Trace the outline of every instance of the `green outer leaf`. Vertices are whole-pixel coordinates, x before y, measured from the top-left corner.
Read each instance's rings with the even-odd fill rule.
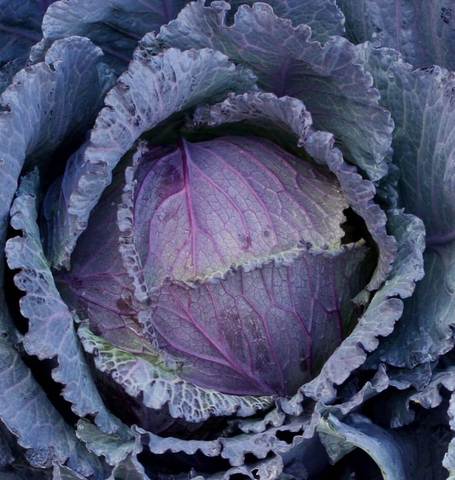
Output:
[[[295,27],[300,24],[308,24],[311,28],[313,38],[319,41],[326,41],[331,35],[343,35],[345,31],[344,26],[345,21],[344,16],[334,0],[266,0],[262,2],[269,4],[278,16],[290,19]],[[253,0],[230,0],[229,3],[233,9],[237,9],[240,5],[245,4],[251,5],[256,2]]]
[[[141,396],[144,406],[158,411],[167,406],[170,414],[173,418],[183,418],[187,421],[195,423],[204,421],[213,416],[249,416],[270,406],[272,402],[271,397],[259,397],[226,395],[215,391],[201,388],[179,378],[178,373],[167,368],[159,357],[143,356],[133,354],[115,347],[105,340],[93,334],[84,324],[78,331],[86,351],[94,356],[95,365],[102,372],[106,373],[130,395],[135,398]]]
[[[125,425],[115,433],[105,433],[100,430],[90,422],[86,420],[79,420],[76,432],[77,437],[86,445],[87,449],[99,457],[103,455],[109,465],[116,466],[126,459],[132,454],[136,455],[142,451],[142,447],[133,433]]]
[[[124,426],[115,433],[107,434],[101,431],[93,424],[85,420],[79,420],[77,427],[77,437],[86,444],[87,449],[99,457],[102,456],[106,459],[107,463],[113,467],[111,474],[107,480],[150,480],[146,473],[144,467],[138,459],[138,454],[142,452],[143,448],[140,435],[136,430]]]
[[[424,221],[427,232],[427,240],[429,245],[440,245],[455,239],[455,74],[439,67],[433,67],[425,69],[414,69],[411,65],[404,63],[398,52],[390,49],[375,49],[369,43],[358,47],[359,61],[363,61],[374,77],[375,83],[381,93],[381,103],[390,110],[396,123],[393,142],[394,153],[393,160],[400,170],[399,191],[401,205]]]
[[[348,36],[353,42],[358,43],[373,40],[379,46],[391,47],[402,52],[407,61],[418,67],[436,64],[453,70],[455,66],[455,10],[452,0],[336,0],[346,16],[346,27]]]
[[[138,49],[126,73],[120,77],[116,86],[110,91],[105,100],[106,107],[101,111],[87,143],[71,157],[62,185],[62,193],[53,225],[54,230],[48,255],[53,265],[59,267],[69,265],[69,259],[79,236],[85,230],[90,212],[96,205],[103,191],[112,179],[112,171],[140,136],[178,112],[182,112],[203,102],[214,102],[231,90],[237,91],[251,88],[254,84],[254,78],[248,71],[237,68],[222,54],[208,49],[184,51],[169,49],[159,55],[153,56]]]
[[[39,178],[36,171],[26,176],[22,181],[11,210],[11,224],[14,229],[22,232],[22,236],[18,236],[8,240],[5,249],[8,265],[11,270],[21,270],[14,277],[15,285],[26,294],[20,301],[20,309],[23,316],[29,320],[29,328],[23,340],[26,352],[41,359],[49,359],[56,358],[58,365],[52,372],[53,379],[65,386],[62,393],[67,401],[71,402],[74,413],[80,416],[94,415],[97,423],[103,430],[111,432],[118,428],[118,422],[106,409],[92,378],[90,369],[86,361],[75,330],[73,316],[59,294],[42,248],[39,229],[37,222]]]
[[[336,137],[347,159],[364,170],[371,179],[378,180],[388,172],[385,157],[389,154],[393,124],[388,112],[379,105],[379,93],[372,85],[372,78],[359,64],[354,45],[341,37],[332,37],[323,45],[311,39],[311,29],[304,25],[293,27],[290,21],[276,16],[269,4],[255,3],[252,8],[246,5],[239,7],[232,25],[226,24],[226,15],[229,5],[225,2],[220,1],[207,8],[201,0],[190,4],[183,9],[175,20],[162,27],[158,36],[146,35],[141,43],[153,51],[159,51],[162,45],[184,49],[209,47],[221,51],[233,60],[250,68],[258,75],[258,84],[266,91],[275,93],[279,96],[288,95],[303,100],[313,116],[316,128],[332,132]]]
[[[403,480],[409,478],[407,474],[406,463],[404,459],[406,454],[401,445],[395,440],[393,436],[385,430],[373,424],[365,418],[358,415],[352,415],[350,423],[342,422],[333,415],[329,415],[325,420],[322,420],[318,430],[322,441],[332,461],[336,462],[347,453],[354,448],[360,448],[370,455],[380,469],[384,480]]]

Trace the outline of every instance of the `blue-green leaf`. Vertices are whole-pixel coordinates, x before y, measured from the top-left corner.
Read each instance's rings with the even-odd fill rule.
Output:
[[[323,45],[311,39],[311,29],[303,24],[294,28],[289,20],[277,17],[269,5],[257,2],[251,7],[244,5],[238,9],[232,25],[227,23],[226,16],[229,6],[226,2],[215,2],[209,7],[201,0],[191,3],[183,9],[175,20],[162,27],[158,36],[147,35],[141,43],[153,51],[158,51],[162,45],[184,49],[209,47],[220,51],[236,62],[250,67],[258,77],[258,83],[265,91],[272,92],[280,96],[287,95],[303,100],[312,114],[316,128],[329,131],[335,135],[346,158],[364,170],[372,180],[376,180],[387,174],[387,163],[385,159],[389,151],[393,126],[389,113],[379,105],[379,93],[372,85],[371,77],[358,62],[354,45],[341,37],[332,37]]]
[[[334,0],[267,0],[263,2],[269,4],[277,15],[291,20],[294,26],[305,24],[311,27],[313,38],[320,41],[326,41],[332,35],[344,35],[344,16]],[[229,0],[232,9],[230,13],[234,14],[235,11],[240,5],[245,4],[251,5],[256,2],[253,0]]]
[[[356,43],[372,40],[378,45],[393,48],[401,52],[407,62],[419,67],[435,64],[451,69],[455,69],[455,9],[452,0],[336,0],[346,16],[346,29],[349,38]]]
[[[49,359],[56,358],[58,365],[52,372],[53,379],[64,385],[62,393],[65,399],[72,403],[73,411],[80,416],[94,415],[97,423],[103,430],[112,431],[118,428],[118,423],[107,410],[97,390],[77,336],[73,316],[61,298],[44,254],[37,222],[38,212],[38,194],[39,182],[36,171],[23,179],[16,198],[11,209],[11,224],[14,229],[20,231],[23,235],[8,239],[5,250],[9,269],[20,271],[14,277],[15,285],[26,294],[20,300],[21,314],[29,320],[29,327],[23,341],[26,352],[41,359]]]

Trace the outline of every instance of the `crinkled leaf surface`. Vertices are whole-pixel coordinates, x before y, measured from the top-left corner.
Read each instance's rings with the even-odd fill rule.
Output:
[[[304,242],[318,249],[338,249],[345,233],[341,226],[345,219],[343,210],[349,208],[335,177],[312,164],[290,154],[265,139],[250,137],[223,136],[209,141],[195,143],[181,139],[179,147],[162,153],[161,149],[140,152],[134,181],[137,185],[133,193],[132,226],[132,240],[140,260],[146,284],[150,290],[160,286],[166,278],[188,284],[222,277],[233,267],[243,266],[251,269],[273,259],[291,258]]]
[[[382,343],[376,355],[383,361],[395,366],[413,368],[420,364],[437,359],[440,355],[448,352],[453,346],[453,328],[455,324],[455,245],[453,241],[449,245],[427,248],[424,256],[425,262],[425,275],[422,281],[418,284],[414,295],[406,301],[403,316],[392,336]]]
[[[17,437],[19,445],[27,450],[26,456],[29,463],[37,467],[49,467],[54,461],[63,464],[67,462],[79,472],[88,475],[94,472],[91,458],[77,439],[71,426],[66,423],[50,402],[45,393],[32,376],[30,371],[22,361],[19,355],[4,339],[0,337],[0,382],[2,389],[0,393],[0,419],[5,427]]]
[[[424,67],[436,64],[449,69],[455,69],[455,10],[453,2],[449,0],[336,0],[346,16],[346,28],[349,38],[356,43],[372,40],[379,45],[396,49],[402,53],[406,61],[418,67]]]
[[[156,336],[159,346],[183,362],[182,376],[197,385],[239,395],[292,394],[302,384],[314,375],[352,327],[354,321],[351,300],[365,285],[365,249],[352,246],[343,250],[328,252],[304,251],[287,266],[274,261],[249,271],[243,269],[227,274],[225,278],[195,287],[188,287],[165,283],[152,299],[152,310],[141,313],[141,320],[150,336]]]
[[[97,424],[104,430],[111,431],[117,429],[117,422],[107,410],[93,381],[90,369],[86,361],[76,333],[73,316],[59,294],[42,248],[39,229],[37,222],[38,210],[37,200],[39,184],[36,172],[24,178],[11,210],[11,224],[14,229],[21,231],[23,235],[8,240],[5,248],[8,265],[13,270],[19,270],[14,279],[16,286],[26,294],[20,301],[21,314],[29,320],[29,327],[23,341],[25,349],[29,355],[34,355],[41,359],[49,359],[56,358],[58,365],[52,372],[54,380],[64,385],[63,395],[73,406],[73,410],[78,416],[95,415]]]
[[[453,89],[455,85],[453,74],[438,67],[427,69],[414,69],[403,61],[397,52],[389,49],[375,49],[368,45],[358,49],[367,64],[382,95],[382,101],[391,111],[397,125],[394,137],[394,161],[399,167],[401,174],[399,184],[400,201],[405,208],[423,219],[426,228],[428,249],[425,255],[425,277],[419,285],[416,294],[406,304],[403,318],[394,334],[381,350],[381,358],[394,365],[413,367],[420,363],[433,360],[439,355],[448,351],[453,344],[452,333],[455,303],[454,287],[455,263],[455,147],[453,131],[455,125]]]
[[[111,376],[115,382],[121,385],[128,395],[135,398],[140,396],[144,405],[149,408],[159,410],[167,407],[172,418],[182,418],[190,422],[198,422],[206,420],[212,416],[226,416],[230,415],[249,416],[270,406],[272,400],[268,397],[243,397],[224,395],[216,391],[203,389],[182,380],[177,372],[167,367],[158,355],[136,355],[116,347],[105,340],[95,335],[86,327],[81,327],[79,332],[86,351],[94,356],[95,365],[101,371]]]
[[[42,18],[48,6],[54,0],[0,0],[0,93],[6,88],[11,81],[14,74],[24,67],[32,45],[40,41],[42,36],[41,31],[41,24]]]
[[[176,113],[184,111],[202,102],[215,101],[231,90],[243,90],[252,86],[254,80],[250,73],[236,67],[221,53],[207,49],[182,52],[176,49],[169,49],[156,57],[139,51],[126,72],[122,75],[117,84],[105,98],[106,106],[100,113],[87,143],[70,159],[62,184],[62,191],[53,223],[48,256],[55,266],[68,265],[70,256],[78,237],[86,227],[88,218],[106,186],[111,182],[113,169],[141,135]]]
[[[175,21],[163,26],[157,39],[152,35],[146,36],[143,41],[144,45],[156,51],[162,43],[184,49],[208,47],[219,50],[237,62],[249,66],[258,76],[259,84],[265,90],[280,95],[289,95],[303,100],[313,116],[316,127],[334,133],[340,141],[341,148],[351,161],[365,170],[371,179],[380,179],[388,170],[384,159],[389,150],[393,125],[388,112],[379,105],[379,93],[372,86],[371,78],[358,63],[353,45],[341,37],[332,37],[323,45],[311,39],[311,30],[306,26],[293,27],[290,21],[276,16],[270,6],[262,3],[255,3],[253,7],[241,6],[236,13],[233,25],[226,24],[227,2],[219,2],[207,8],[202,1],[196,1],[184,8]]]
[[[0,246],[3,245],[5,232],[10,206],[17,188],[18,179],[25,162],[29,165],[46,163],[54,151],[65,141],[88,128],[99,108],[101,100],[111,80],[110,76],[102,64],[102,52],[87,39],[72,37],[55,43],[47,53],[45,61],[22,70],[15,78],[14,83],[1,95],[0,135]]]
[[[126,69],[137,43],[147,32],[158,31],[161,25],[165,24],[176,17],[181,8],[186,4],[189,0],[98,0],[94,2],[90,0],[66,0],[56,2],[48,10],[43,20],[43,34],[45,42],[49,44],[58,39],[74,35],[86,36],[103,49],[110,63],[114,65],[119,73]]]
[[[397,52],[389,49],[376,49],[367,44],[359,48],[360,55],[373,75],[376,84],[381,93],[381,101],[391,112],[396,124],[393,141],[394,161],[400,170],[399,191],[401,204],[410,212],[421,218],[425,223],[428,244],[443,244],[455,239],[455,115],[454,74],[438,67],[433,67],[426,69],[414,69],[403,61]]]
[[[344,35],[344,16],[334,0],[307,0],[303,1],[299,0],[267,0],[263,3],[269,4],[278,16],[290,19],[294,26],[305,24],[311,27],[313,38],[320,41],[325,41],[332,35]],[[233,14],[238,7],[243,4],[251,5],[256,2],[252,0],[229,0],[232,10],[229,12]]]

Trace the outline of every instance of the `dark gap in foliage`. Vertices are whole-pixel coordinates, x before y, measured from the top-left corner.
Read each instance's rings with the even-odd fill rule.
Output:
[[[338,401],[341,403],[348,401],[358,392],[362,389],[366,383],[372,381],[377,371],[369,370],[362,370],[358,369],[353,376],[349,378],[342,384],[338,388]]]
[[[22,358],[24,362],[31,371],[32,375],[46,393],[48,398],[56,409],[67,423],[75,426],[79,418],[72,412],[70,403],[69,403],[63,398],[62,393],[64,386],[54,381],[51,376],[51,372],[56,366],[56,360],[40,360],[34,356],[23,355]]]
[[[361,449],[357,449],[346,455],[333,466],[328,467],[321,475],[314,477],[314,480],[342,480],[346,479],[365,480],[382,480],[382,475],[380,469],[371,457],[362,450]]]
[[[186,440],[212,440],[218,438],[221,432],[226,429],[228,420],[226,417],[213,418],[201,423],[189,423],[182,419],[171,418],[167,405],[158,411],[144,406],[142,395],[140,395],[136,398],[129,396],[120,385],[115,382],[110,376],[96,369],[92,359],[87,355],[88,361],[93,371],[97,386],[104,402],[110,411],[126,424],[131,425],[135,424],[164,438],[171,437],[175,437]]]
[[[228,478],[231,480],[247,480],[251,477],[249,477],[247,475],[239,473],[237,473],[232,475]],[[255,478],[257,478],[256,476]]]
[[[295,437],[302,434],[302,431],[300,430],[296,432],[294,432],[286,430],[278,430],[276,433],[276,438],[277,436],[278,440],[282,441],[288,444],[289,445],[291,445]]]
[[[205,474],[212,474],[225,471],[229,469],[230,465],[228,461],[220,457],[208,457],[203,454],[198,452],[193,455],[182,453],[175,454],[175,453],[154,454],[145,449],[138,456],[139,461],[144,465],[147,472],[152,478],[156,478],[157,474],[168,475],[189,474],[194,471]]]
[[[28,322],[21,314],[19,305],[20,299],[24,296],[24,292],[22,292],[14,285],[14,275],[19,271],[12,271],[7,268],[6,261],[5,262],[4,289],[6,302],[11,319],[12,318],[14,325],[21,334],[25,334],[28,329]]]
[[[8,309],[9,312],[15,326],[21,334],[25,334],[28,329],[28,322],[22,315],[20,311],[20,300],[25,294],[14,285],[14,276],[18,273],[18,269],[14,271],[10,270],[5,259],[4,261],[4,287],[5,297]],[[7,239],[22,235],[21,232],[16,230],[9,226],[7,232]]]
[[[350,206],[343,212],[346,218],[345,222],[342,223],[341,226],[345,233],[342,239],[342,244],[347,244],[354,243],[362,239],[363,239],[370,245],[374,244],[374,242],[363,218],[358,215]]]
[[[247,465],[255,464],[260,461],[271,457],[274,455],[270,453],[263,459],[260,459],[252,453],[250,452],[249,452],[244,455],[244,464]]]
[[[39,166],[40,164],[40,186],[43,193],[45,193],[51,184],[64,173],[69,158],[78,150],[85,140],[85,134],[80,134],[68,139],[57,148],[51,155],[47,155],[44,159],[40,159]]]
[[[250,125],[247,121],[238,122],[214,127],[209,127],[203,126],[191,129],[183,128],[180,134],[192,142],[197,142],[204,141],[225,136],[253,136],[265,138],[267,141],[272,142],[296,156],[311,162],[315,166],[325,172],[330,170],[324,166],[317,164],[312,159],[302,148],[297,146],[295,136],[288,131]]]

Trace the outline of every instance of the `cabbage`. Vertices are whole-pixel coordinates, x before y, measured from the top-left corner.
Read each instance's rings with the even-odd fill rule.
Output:
[[[454,427],[455,212],[453,30],[452,8],[447,1],[306,0],[234,1],[122,0],[57,0],[4,2],[0,11],[0,188],[0,252],[4,255],[0,275],[0,478],[119,480],[198,479],[314,480],[320,478],[443,479],[455,475]]]

